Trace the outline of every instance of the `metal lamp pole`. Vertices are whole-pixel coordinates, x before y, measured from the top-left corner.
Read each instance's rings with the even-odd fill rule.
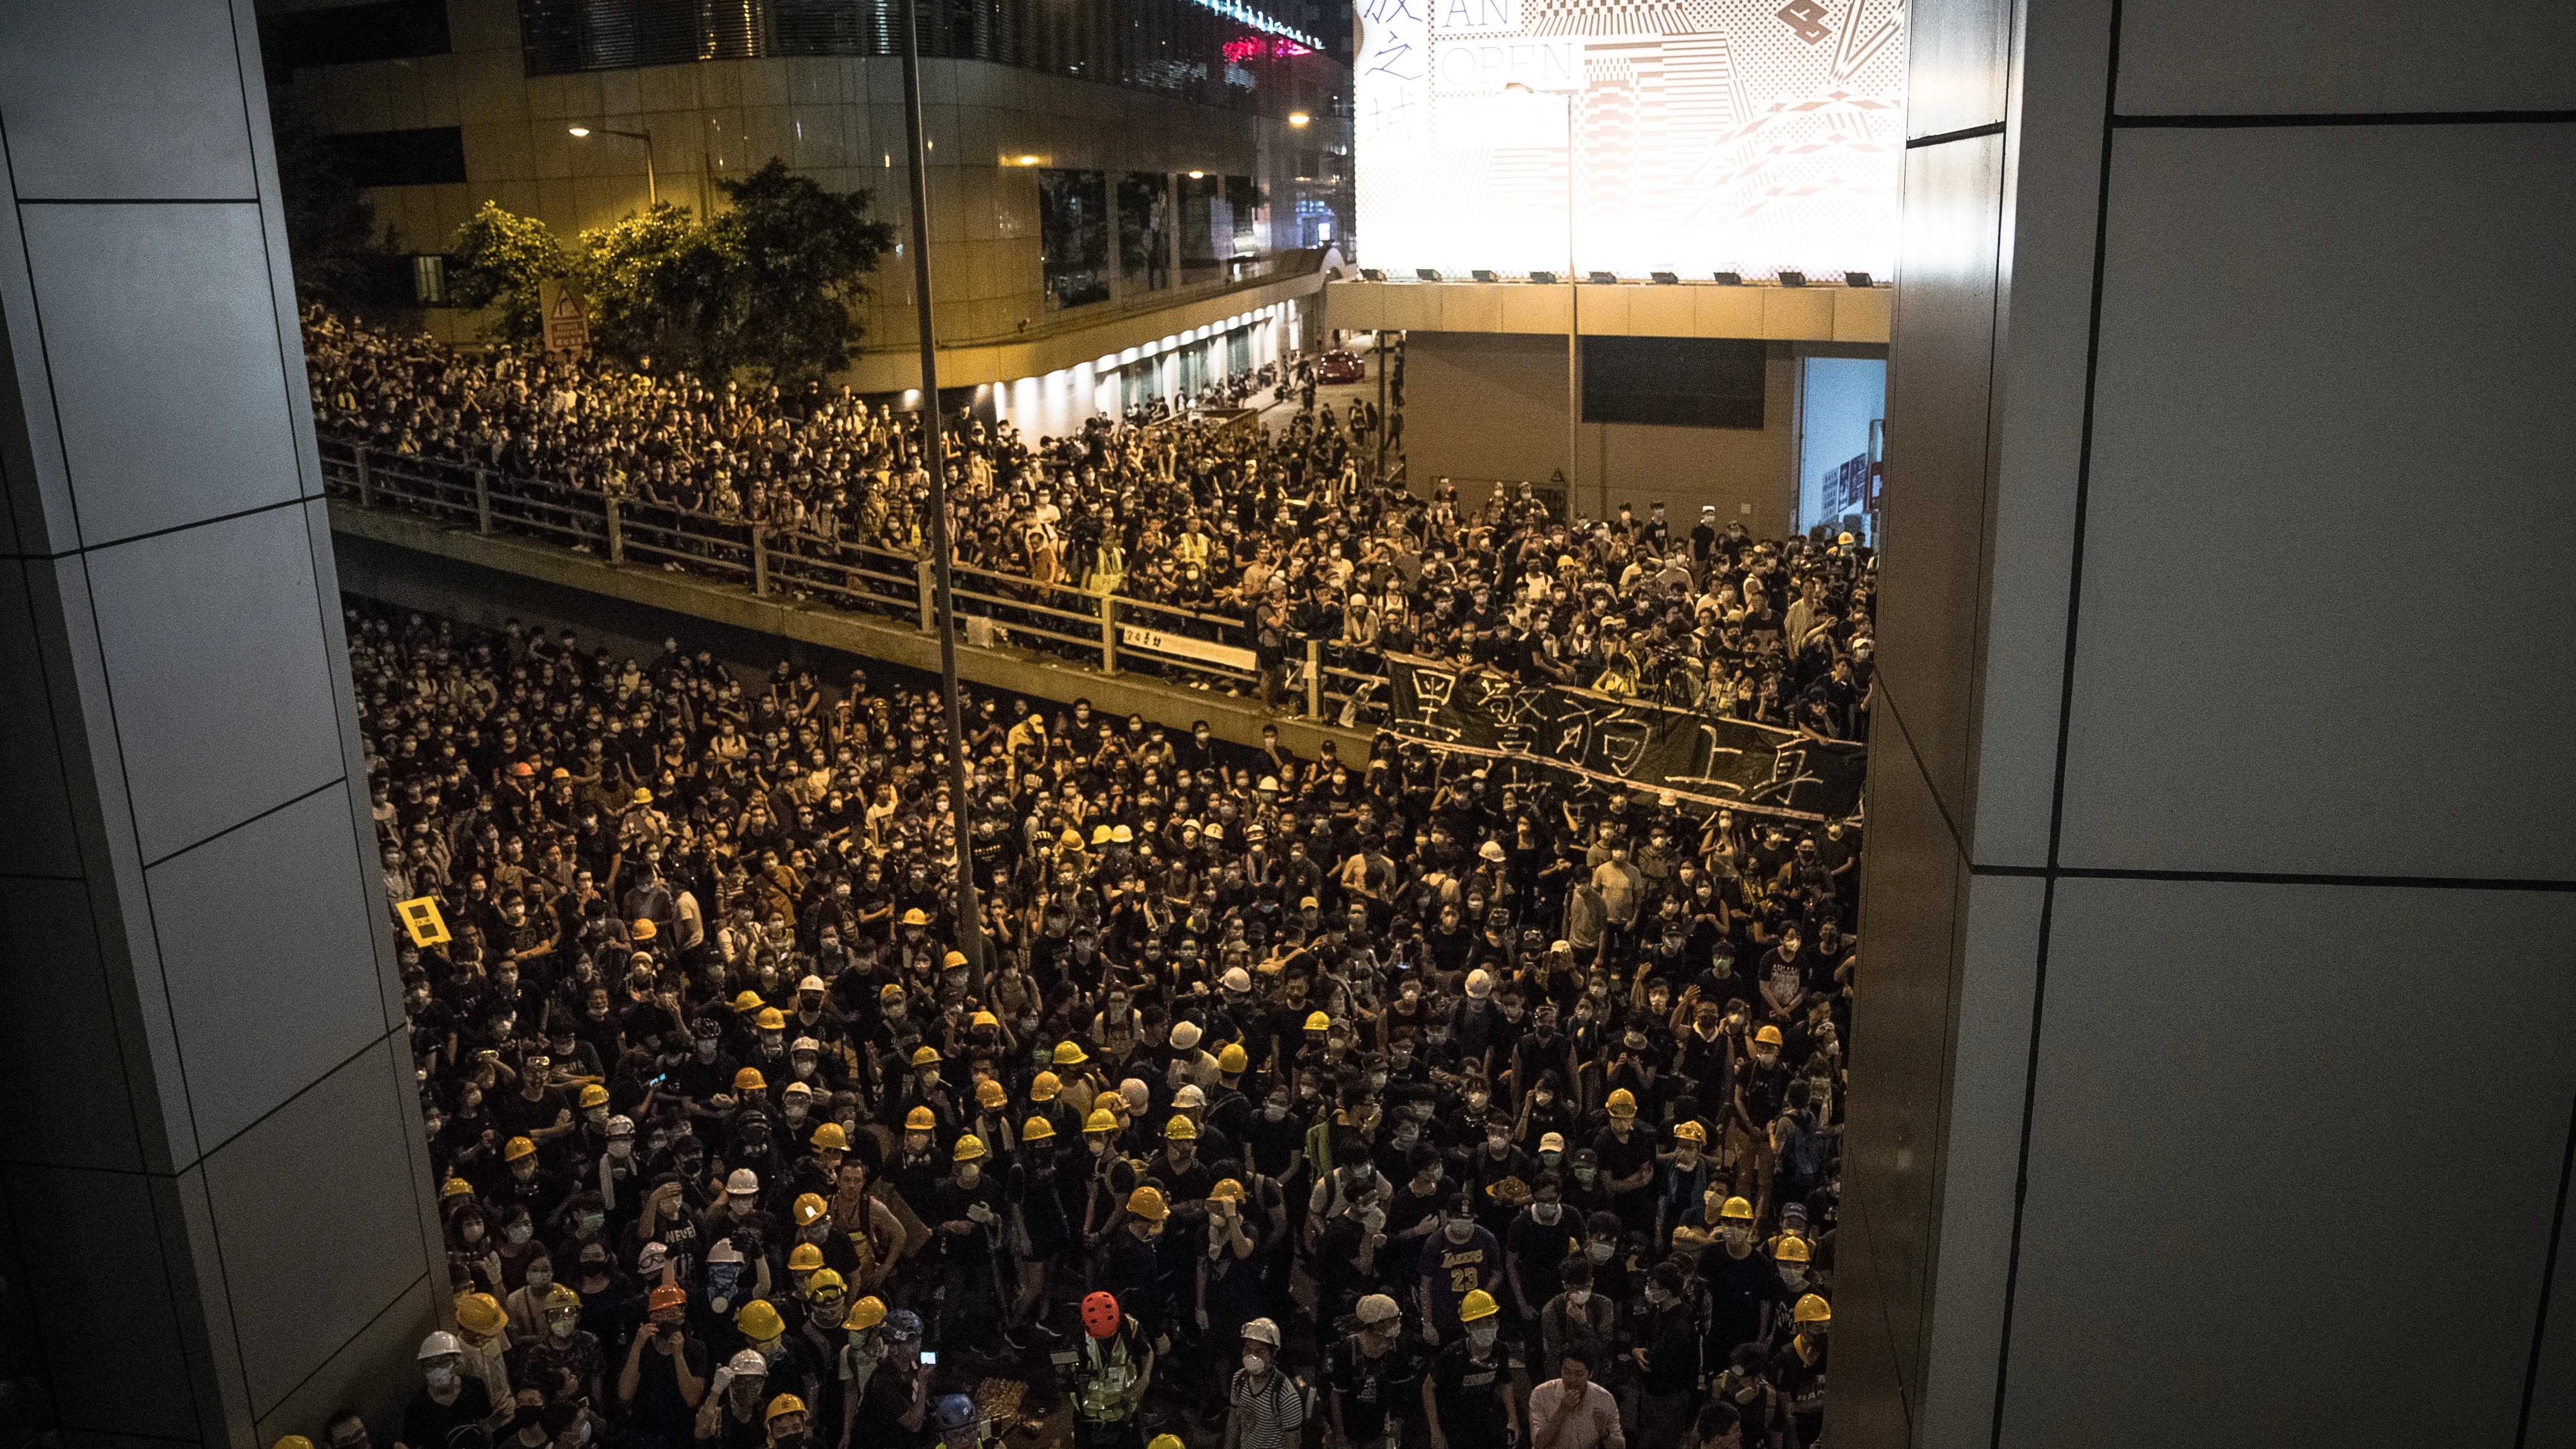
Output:
[[[938,388],[928,242],[926,153],[919,85],[916,0],[903,0],[902,82],[910,161],[910,218],[920,350],[921,398],[925,460],[930,482],[931,536],[955,851],[956,944],[980,990],[984,969],[980,912],[973,874],[961,697],[957,673],[944,436]]]
[[[647,133],[606,128],[597,128],[597,134],[640,140],[644,145],[648,187],[648,206],[658,204],[658,189],[651,136]],[[568,129],[571,135],[580,138],[594,134],[594,128],[575,126]]]

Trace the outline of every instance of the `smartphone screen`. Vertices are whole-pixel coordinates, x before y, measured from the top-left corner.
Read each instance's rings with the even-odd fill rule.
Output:
[[[937,1363],[937,1355],[935,1351],[925,1349],[920,1352],[919,1357],[920,1364],[926,1367],[935,1367]]]

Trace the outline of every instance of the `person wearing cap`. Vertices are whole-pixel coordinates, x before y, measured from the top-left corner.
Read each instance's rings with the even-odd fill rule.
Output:
[[[1270,1318],[1250,1319],[1239,1332],[1241,1367],[1233,1373],[1227,1392],[1229,1411],[1222,1449],[1298,1449],[1308,1406],[1305,1389],[1277,1361],[1281,1346],[1280,1328]]]
[[[760,1449],[768,1442],[764,1416],[769,1394],[770,1363],[759,1352],[745,1347],[715,1369],[707,1392],[698,1407],[693,1426],[693,1439],[714,1449]]]
[[[1335,1444],[1367,1447],[1383,1444],[1410,1413],[1428,1357],[1420,1345],[1405,1339],[1402,1308],[1392,1296],[1373,1292],[1358,1299],[1352,1317],[1353,1327],[1326,1348],[1323,1375],[1330,1392],[1329,1413]]]
[[[941,1294],[934,1343],[948,1353],[975,1347],[994,1331],[1007,1295],[1001,1290],[998,1230],[1002,1222],[999,1184],[985,1171],[991,1154],[980,1136],[962,1133],[951,1146],[951,1170],[933,1191],[923,1209],[925,1219],[936,1227],[935,1247],[940,1268]]]
[[[455,1334],[443,1331],[427,1334],[415,1352],[423,1383],[407,1404],[395,1449],[447,1449],[451,1434],[466,1428],[482,1429],[494,1418],[495,1402],[485,1382],[465,1371],[464,1347]]]
[[[646,1323],[633,1337],[618,1377],[616,1393],[625,1430],[645,1442],[672,1442],[693,1434],[697,1408],[704,1399],[711,1366],[707,1345],[687,1330],[688,1292],[677,1285],[655,1286],[648,1295]]]
[[[1499,1340],[1499,1306],[1487,1291],[1476,1288],[1458,1301],[1457,1314],[1466,1329],[1434,1354],[1420,1391],[1431,1449],[1466,1449],[1519,1442],[1521,1423],[1519,1402],[1513,1383],[1514,1369]]]
[[[1785,1105],[1790,1072],[1783,1058],[1784,1034],[1778,1025],[1767,1022],[1754,1030],[1747,1052],[1737,1060],[1731,1090],[1728,1133],[1739,1192],[1749,1185],[1757,1221],[1769,1215],[1773,1180],[1777,1166],[1775,1125]]]
[[[1439,1227],[1424,1237],[1417,1258],[1418,1307],[1427,1342],[1445,1344],[1456,1340],[1462,1328],[1462,1305],[1472,1293],[1491,1305],[1503,1290],[1504,1254],[1493,1234],[1478,1223],[1476,1203],[1463,1192],[1443,1208]]]

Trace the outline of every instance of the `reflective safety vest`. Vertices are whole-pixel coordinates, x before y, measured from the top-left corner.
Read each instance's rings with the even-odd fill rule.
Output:
[[[1077,1371],[1078,1387],[1076,1397],[1078,1409],[1084,1420],[1097,1423],[1121,1422],[1132,1412],[1134,1388],[1141,1377],[1141,1370],[1130,1350],[1131,1334],[1124,1327],[1106,1340],[1086,1336],[1080,1365]]]

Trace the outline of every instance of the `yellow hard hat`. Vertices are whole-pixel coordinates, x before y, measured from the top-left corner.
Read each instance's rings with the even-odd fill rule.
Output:
[[[737,994],[732,1003],[732,1010],[737,1014],[749,1014],[759,1011],[766,1004],[757,992],[747,989]]]
[[[825,1262],[819,1245],[808,1243],[799,1243],[791,1251],[788,1261],[789,1270],[796,1272],[812,1272],[820,1269]]]
[[[312,1441],[308,1436],[290,1434],[278,1438],[270,1449],[316,1449]]]
[[[1773,1255],[1777,1262],[1809,1263],[1813,1258],[1809,1244],[1802,1238],[1792,1235],[1784,1235],[1775,1244]]]
[[[1609,1116],[1617,1118],[1633,1118],[1637,1113],[1637,1106],[1633,1093],[1626,1088],[1613,1090],[1607,1101],[1606,1109]]]
[[[908,1113],[905,1122],[906,1131],[932,1131],[937,1127],[935,1115],[927,1106],[917,1106]]]
[[[632,793],[632,802],[638,804],[649,804],[653,799],[653,794],[650,788],[640,786]]]
[[[1491,1294],[1482,1289],[1473,1289],[1464,1295],[1459,1305],[1458,1316],[1462,1323],[1475,1322],[1495,1315],[1499,1310],[1497,1302]]]
[[[1740,1196],[1732,1196],[1725,1199],[1720,1208],[1721,1220],[1750,1222],[1755,1216],[1752,1206],[1748,1200]]]
[[[913,1067],[938,1064],[941,1059],[939,1052],[931,1046],[923,1045],[916,1048],[911,1057],[910,1062]]]
[[[1702,1144],[1706,1143],[1706,1132],[1701,1123],[1695,1120],[1686,1120],[1675,1125],[1672,1136],[1678,1141],[1688,1141]]]
[[[943,960],[943,969],[961,967],[968,964],[967,959],[962,952],[952,949],[945,953]]]
[[[770,1400],[764,1416],[765,1422],[790,1414],[802,1414],[807,1412],[805,1403],[794,1394],[780,1394]]]
[[[629,930],[631,941],[638,942],[650,941],[656,939],[658,933],[656,923],[649,919],[637,919],[631,923]]]
[[[477,1334],[493,1334],[506,1324],[506,1314],[498,1300],[489,1293],[470,1292],[456,1295],[455,1312],[459,1326]]]
[[[1169,1208],[1161,1192],[1153,1186],[1140,1186],[1131,1193],[1126,1204],[1127,1212],[1150,1221],[1160,1222],[1168,1216]]]
[[[1086,1052],[1078,1043],[1071,1040],[1062,1040],[1054,1047],[1052,1064],[1056,1066],[1076,1066],[1086,1063],[1089,1059]]]
[[[986,1155],[986,1149],[981,1139],[973,1134],[960,1134],[952,1149],[952,1162],[963,1162],[979,1159]]]
[[[1199,1134],[1196,1126],[1189,1117],[1177,1113],[1167,1120],[1163,1135],[1169,1140],[1195,1141]]]
[[[810,1136],[810,1144],[819,1151],[846,1151],[849,1146],[845,1129],[838,1122],[825,1122],[818,1125]]]
[[[1819,1295],[1811,1293],[1800,1296],[1793,1309],[1793,1321],[1800,1323],[1829,1323],[1832,1317],[1829,1303]]]
[[[444,1181],[441,1190],[441,1199],[473,1196],[474,1189],[471,1183],[460,1177],[451,1176]]]
[[[755,1027],[762,1031],[783,1030],[785,1026],[785,1017],[782,1011],[773,1007],[764,1007],[758,1011],[755,1017]]]
[[[763,1091],[766,1087],[765,1077],[755,1068],[745,1067],[737,1072],[734,1081],[735,1094],[740,1094]]]
[[[906,910],[901,918],[900,924],[907,926],[927,926],[929,922],[928,914],[919,908],[911,908]]]
[[[819,1194],[805,1193],[797,1196],[791,1204],[791,1219],[797,1227],[805,1227],[826,1216],[829,1211],[829,1205]]]
[[[780,1337],[785,1331],[785,1324],[778,1310],[765,1299],[754,1299],[739,1310],[735,1318],[735,1326],[747,1339],[758,1341]]]
[[[1030,1082],[1029,1094],[1032,1101],[1042,1103],[1054,1100],[1061,1091],[1061,1080],[1052,1071],[1040,1071]]]
[[[542,1296],[543,1306],[548,1309],[561,1308],[578,1308],[581,1303],[581,1294],[567,1284],[558,1281],[550,1285]]]
[[[998,1019],[991,1011],[979,1009],[971,1014],[969,1021],[970,1028],[991,1027],[998,1027]],[[951,953],[960,955],[962,961],[962,953]]]
[[[1100,845],[1111,843],[1113,833],[1111,827],[1106,824],[1095,825],[1091,838],[1091,844]]]
[[[578,1097],[578,1105],[584,1109],[607,1104],[609,1096],[606,1086],[596,1083],[583,1085]]]
[[[537,1149],[532,1139],[525,1136],[515,1136],[507,1140],[502,1155],[505,1162],[514,1162],[534,1155]]]
[[[1219,1053],[1217,1058],[1219,1071],[1225,1074],[1240,1074],[1248,1069],[1248,1054],[1240,1042],[1227,1044]]]
[[[1784,1040],[1782,1033],[1776,1025],[1767,1024],[1758,1029],[1754,1037],[1754,1043],[1762,1045],[1781,1046]]]
[[[1120,1092],[1104,1090],[1094,1097],[1094,1110],[1106,1110],[1123,1115],[1127,1110],[1126,1098]]]
[[[977,1085],[977,1098],[979,1106],[989,1109],[1003,1106],[1007,1100],[1007,1092],[1000,1082],[987,1077]]]
[[[1058,837],[1058,846],[1070,850],[1080,850],[1083,846],[1083,841],[1078,831],[1068,826]]]
[[[1237,1202],[1245,1201],[1246,1193],[1241,1183],[1233,1178],[1225,1178],[1217,1182],[1210,1190],[1208,1197],[1209,1201],[1223,1200]]]
[[[827,1266],[815,1271],[807,1281],[804,1290],[809,1297],[820,1297],[827,1294],[846,1291],[846,1282],[840,1274]]]
[[[1110,1133],[1118,1130],[1119,1125],[1114,1114],[1105,1109],[1094,1109],[1086,1118],[1084,1128],[1085,1133]]]
[[[1319,1010],[1311,1013],[1305,1018],[1303,1029],[1310,1032],[1328,1030],[1331,1024],[1329,1014]]]
[[[1038,1141],[1051,1140],[1055,1134],[1051,1122],[1043,1115],[1033,1115],[1026,1120],[1021,1133],[1021,1139],[1024,1143]]]
[[[1148,1443],[1147,1449],[1186,1449],[1184,1442],[1178,1435],[1168,1433],[1158,1435]]]
[[[873,1295],[867,1295],[852,1301],[842,1327],[849,1330],[862,1331],[874,1327],[883,1322],[887,1312],[886,1306],[881,1299]]]

